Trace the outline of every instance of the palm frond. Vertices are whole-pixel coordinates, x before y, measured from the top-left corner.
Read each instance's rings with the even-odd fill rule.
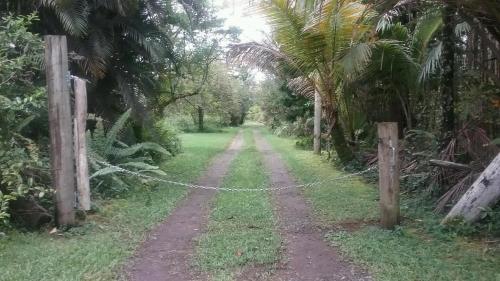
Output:
[[[114,48],[112,34],[105,29],[92,32],[85,38],[76,41],[78,42],[75,52],[77,54],[71,59],[79,64],[86,74],[96,78],[102,78],[106,75],[109,63],[112,57]]]
[[[407,44],[407,43],[410,39],[409,31],[408,28],[400,23],[396,23],[387,27],[384,31],[379,32],[380,39],[387,40],[394,40],[399,41],[403,44]]]
[[[420,62],[424,59],[427,49],[427,47],[433,38],[435,38],[437,33],[441,28],[443,24],[441,13],[439,9],[428,11],[417,20],[417,24],[413,33],[414,34],[412,40],[411,45],[413,56],[416,60]]]
[[[439,69],[440,65],[440,60],[442,52],[442,42],[440,42],[435,46],[433,47],[429,50],[424,62],[422,65],[418,80],[422,82],[426,80]]]
[[[294,64],[288,57],[275,46],[269,44],[253,42],[237,44],[231,45],[227,55],[230,62],[244,65],[248,65],[277,74],[281,72],[285,66],[289,67]]]
[[[130,25],[122,25],[123,31],[124,36],[131,39],[137,44],[145,50],[147,55],[156,60],[161,57],[161,52],[162,48],[157,43],[153,41],[148,39],[148,35],[143,33],[138,29]]]
[[[388,14],[383,14],[378,21],[376,27],[376,31],[379,32],[383,32],[390,28],[392,26],[392,22],[393,18]]]
[[[314,83],[311,79],[304,77],[296,77],[298,78],[288,79],[287,83],[287,87],[290,89],[297,95],[306,97],[311,100],[314,100],[315,92],[316,91]]]
[[[393,83],[398,81],[402,84],[416,84],[415,78],[420,66],[416,63],[411,55],[411,50],[399,41],[393,40],[380,40],[374,43],[374,47],[372,50],[372,58],[369,64],[363,74],[366,78],[370,79],[370,77],[382,77],[386,79],[390,78]]]
[[[89,9],[87,1],[80,0],[72,1],[50,0],[41,0],[41,5],[51,9],[55,13],[64,29],[70,34],[79,37],[87,34],[88,22]]]
[[[266,18],[273,31],[273,38],[278,49],[293,61],[296,67],[306,72],[315,68],[317,61],[317,50],[324,40],[318,40],[310,38],[311,34],[305,30],[306,18],[303,13],[296,11],[292,2],[285,0],[273,0],[269,1],[264,1],[261,6],[261,12]]]
[[[344,74],[350,79],[354,77],[364,71],[371,59],[372,53],[372,48],[375,46],[372,44],[362,42],[358,43],[347,50],[342,56],[340,60],[340,63],[343,69]]]
[[[462,36],[465,34],[469,33],[471,30],[471,25],[468,23],[464,21],[465,22],[458,23],[455,27],[455,35],[458,37]]]

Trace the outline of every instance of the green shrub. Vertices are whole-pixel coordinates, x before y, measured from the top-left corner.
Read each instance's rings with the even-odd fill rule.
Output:
[[[178,136],[179,133],[177,129],[164,119],[156,123],[155,127],[159,136],[159,142],[161,146],[162,146],[173,155],[176,155],[182,152],[182,146],[180,138]]]
[[[298,138],[295,144],[297,148],[303,149],[306,150],[311,150],[313,147],[313,137],[311,136],[304,136],[302,137],[298,137]]]
[[[37,198],[50,197],[51,190],[49,184],[49,174],[48,159],[44,157],[40,157],[38,153],[38,147],[30,140],[19,135],[7,141],[0,141],[0,224],[8,224],[10,220],[10,203],[21,197],[30,197]]]
[[[28,26],[38,19],[34,16],[5,16],[0,19],[0,172],[0,224],[10,224],[12,203],[19,199],[24,198],[34,201],[39,201],[43,198],[51,198],[50,194],[49,161],[46,151],[39,149],[48,147],[44,142],[48,133],[46,129],[46,107],[46,95],[44,89],[35,85],[35,81],[40,78],[41,64],[43,52],[43,44],[40,37],[28,31]],[[36,136],[37,142],[33,140]]]

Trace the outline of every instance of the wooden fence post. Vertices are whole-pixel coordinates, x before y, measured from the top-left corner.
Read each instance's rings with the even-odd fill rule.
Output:
[[[315,90],[314,111],[314,129],[313,150],[315,154],[321,154],[321,126],[322,108],[322,104],[321,97],[320,93],[316,90]]]
[[[380,207],[381,211],[381,224],[384,228],[393,229],[395,225],[399,224],[400,215],[399,196],[400,189],[399,184],[399,172],[398,139],[398,128],[397,123],[391,122],[378,123],[378,138],[379,136],[378,151],[379,179]]]
[[[66,225],[73,225],[75,222],[75,214],[74,207],[75,203],[74,162],[72,124],[69,89],[67,43],[65,36],[56,36],[50,35],[44,37],[45,41],[45,56],[46,78],[48,97],[48,105],[50,136],[51,163],[52,183],[55,193],[57,214],[56,219],[57,224],[61,226]]]
[[[78,205],[79,209],[87,211],[91,209],[90,192],[87,152],[86,135],[87,107],[87,98],[86,81],[82,79],[75,77],[74,82],[75,108],[74,106],[74,142],[76,169],[76,183],[78,198]]]

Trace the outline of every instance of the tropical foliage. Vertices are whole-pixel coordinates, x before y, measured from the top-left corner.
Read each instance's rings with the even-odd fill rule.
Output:
[[[42,68],[43,56],[43,35],[54,34],[67,35],[70,73],[87,80],[89,114],[87,122],[92,194],[96,196],[121,196],[131,189],[153,183],[124,173],[119,169],[125,169],[146,175],[165,176],[160,166],[183,150],[177,134],[180,130],[169,116],[179,108],[183,108],[181,116],[192,116],[186,104],[202,105],[210,116],[218,118],[217,123],[223,125],[238,125],[242,123],[249,106],[249,84],[236,68],[231,70],[222,63],[224,43],[237,40],[238,29],[222,27],[222,21],[216,17],[212,5],[203,1],[192,2],[163,0],[114,1],[62,0],[35,0],[9,1],[0,3],[0,123],[0,219],[7,224],[15,222],[34,227],[51,220],[54,208],[52,192],[50,188],[50,170],[48,144],[47,102]],[[234,79],[223,79],[229,72]]]
[[[314,96],[314,91],[318,91],[322,95],[324,111],[328,125],[328,132],[331,136],[339,158],[344,162],[351,160],[353,156],[345,138],[342,126],[339,121],[339,104],[342,82],[357,74],[369,61],[371,49],[378,44],[370,38],[373,31],[372,25],[375,12],[368,6],[356,1],[326,1],[319,4],[311,1],[304,1],[302,6],[297,2],[274,0],[262,3],[262,11],[267,17],[273,28],[273,41],[264,44],[252,43],[237,45],[233,47],[233,57],[237,60],[250,63],[266,69],[271,69],[277,73],[288,74],[290,87],[294,89],[301,95],[310,97]]]
[[[49,186],[48,134],[45,83],[42,71],[43,35],[62,34],[68,37],[71,74],[87,79],[89,95],[88,135],[93,189],[102,195],[118,195],[143,184],[122,172],[118,167],[146,174],[162,175],[161,164],[182,151],[177,131],[211,131],[220,127],[241,125],[248,116],[271,127],[277,134],[298,136],[298,146],[310,148],[313,137],[313,98],[317,93],[321,99],[321,146],[336,163],[350,168],[375,164],[377,138],[374,130],[376,122],[387,121],[397,122],[404,146],[401,150],[405,189],[416,198],[426,198],[425,202],[442,212],[455,202],[498,151],[500,109],[500,54],[499,5],[488,1],[435,1],[279,0],[257,1],[256,10],[266,18],[271,28],[271,35],[261,42],[238,42],[239,29],[224,27],[210,1],[144,0],[131,1],[85,0],[7,0],[0,3],[0,141],[0,219],[6,222],[17,214],[16,209],[29,205],[50,217],[53,206]],[[469,169],[458,171],[429,165],[429,161],[437,159],[467,165]],[[250,66],[265,70],[268,74],[264,81],[255,82]]]
[[[119,139],[130,118],[131,110],[127,110],[106,133],[101,119],[97,120],[96,128],[92,133],[88,132],[89,155],[90,165],[93,171],[90,179],[94,181],[95,190],[105,194],[120,194],[129,189],[147,183],[147,181],[140,182],[137,178],[130,174],[122,174],[124,169],[138,173],[164,176],[166,174],[155,164],[166,157],[171,156],[171,153],[160,145],[152,142],[141,142],[130,145]]]
[[[39,119],[46,117],[46,101],[45,92],[43,88],[35,84],[35,77],[40,73],[41,65],[42,42],[38,36],[28,32],[28,26],[37,21],[37,17],[33,15],[19,17],[5,16],[0,19],[0,113],[0,168],[0,221],[7,222],[12,216],[17,217],[17,205],[22,205],[21,202],[14,203],[18,198],[42,198],[49,195],[50,191],[48,187],[49,171],[48,159],[42,148],[46,145],[46,139],[43,134],[47,132],[47,126]],[[13,208],[13,212],[8,211]]]
[[[498,63],[492,63],[498,56],[499,33],[493,22],[498,23],[498,6],[482,1],[291,1],[263,1],[259,9],[264,14],[272,28],[272,36],[268,41],[233,44],[230,55],[233,61],[258,67],[274,75],[275,84],[284,81],[294,94],[305,98],[301,105],[312,105],[315,90],[322,95],[322,118],[326,124],[322,126],[323,148],[328,151],[331,146],[335,152],[334,156],[350,166],[371,165],[376,161],[376,146],[375,123],[383,121],[399,122],[400,136],[404,136],[403,170],[405,186],[418,198],[427,198],[426,202],[441,211],[445,210],[460,197],[470,184],[499,151],[492,140],[498,138],[500,119],[498,101],[500,69]],[[304,132],[296,128],[304,128],[300,121],[311,117],[310,112],[294,116],[295,109],[277,93],[275,100],[264,94],[259,103],[263,118],[271,127],[281,124],[279,132],[294,133],[303,141]],[[456,171],[428,165],[431,158],[468,164],[473,169],[465,171]],[[310,126],[308,136],[313,138]]]

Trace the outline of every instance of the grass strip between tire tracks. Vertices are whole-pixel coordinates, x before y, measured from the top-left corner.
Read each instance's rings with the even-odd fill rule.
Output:
[[[271,199],[269,194],[265,192],[220,192],[214,201],[207,232],[200,237],[196,255],[196,262],[200,269],[209,272],[213,280],[233,280],[233,274],[247,266],[274,264],[279,258],[279,252],[281,244],[281,240],[277,230]],[[268,184],[268,179],[265,173],[260,153],[256,149],[251,129],[245,129],[243,133],[245,142],[243,149],[231,165],[230,169],[223,182],[223,187],[257,188]]]

